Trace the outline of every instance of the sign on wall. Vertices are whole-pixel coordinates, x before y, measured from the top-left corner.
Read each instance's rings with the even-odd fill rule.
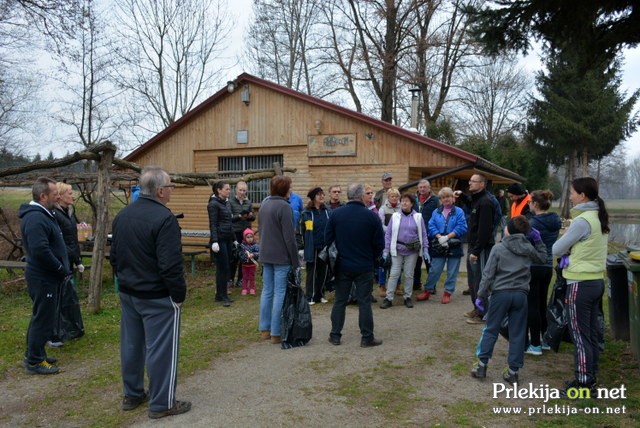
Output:
[[[356,134],[326,134],[324,135],[308,135],[308,156],[311,157],[334,156],[356,156]]]

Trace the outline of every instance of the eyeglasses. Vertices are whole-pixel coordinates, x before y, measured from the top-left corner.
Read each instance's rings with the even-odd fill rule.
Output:
[[[369,195],[373,194],[373,192],[366,192],[365,194]]]
[[[163,185],[159,187],[166,188],[174,188],[177,186],[174,184],[171,184],[167,185]]]
[[[341,193],[341,191],[339,190],[333,190],[332,193]]]
[[[469,183],[482,183],[482,181],[480,180],[469,180]]]

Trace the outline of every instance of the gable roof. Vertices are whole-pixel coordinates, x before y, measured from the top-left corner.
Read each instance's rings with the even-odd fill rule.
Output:
[[[337,113],[371,125],[407,139],[415,141],[469,162],[469,167],[488,172],[519,182],[524,181],[523,177],[471,153],[431,138],[355,111],[294,90],[254,76],[247,73],[242,73],[233,82],[238,87],[247,83],[261,86]],[[126,156],[124,160],[131,160],[151,149],[158,143],[174,132],[189,124],[192,120],[226,97],[231,95],[225,86],[179,119]]]

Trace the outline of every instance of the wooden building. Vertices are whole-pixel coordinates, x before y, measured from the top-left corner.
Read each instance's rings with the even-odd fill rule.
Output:
[[[127,156],[126,160],[142,165],[158,165],[173,173],[197,172],[219,172],[271,167],[276,160],[284,167],[297,169],[293,177],[293,190],[305,199],[309,188],[320,186],[326,190],[332,184],[348,185],[353,182],[369,183],[375,188],[381,187],[381,176],[385,171],[393,173],[395,187],[412,188],[422,177],[430,177],[434,190],[444,186],[464,188],[473,172],[483,172],[494,183],[509,183],[523,180],[520,176],[473,154],[410,131],[245,73],[232,82]],[[208,230],[206,204],[211,193],[211,188],[180,186],[174,191],[170,205],[173,212],[186,214],[181,223],[183,229]],[[268,192],[268,180],[249,183],[250,199],[257,204]]]

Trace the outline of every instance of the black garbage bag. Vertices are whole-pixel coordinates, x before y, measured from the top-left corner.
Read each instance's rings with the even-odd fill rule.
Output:
[[[568,321],[564,310],[565,306],[564,302],[566,294],[567,286],[566,280],[562,274],[562,270],[556,266],[556,281],[553,287],[549,302],[547,308],[547,329],[544,335],[543,340],[554,352],[558,352],[561,341],[572,343],[568,329]]]
[[[72,276],[68,275],[63,281],[60,286],[56,302],[56,321],[54,325],[53,337],[64,342],[84,336],[84,326],[80,309],[79,300],[72,280]]]
[[[287,283],[287,288],[283,304],[281,319],[281,349],[287,349],[300,346],[304,346],[312,339],[312,321],[310,308],[304,292],[300,285],[300,276],[299,271],[292,269],[288,272]]]

